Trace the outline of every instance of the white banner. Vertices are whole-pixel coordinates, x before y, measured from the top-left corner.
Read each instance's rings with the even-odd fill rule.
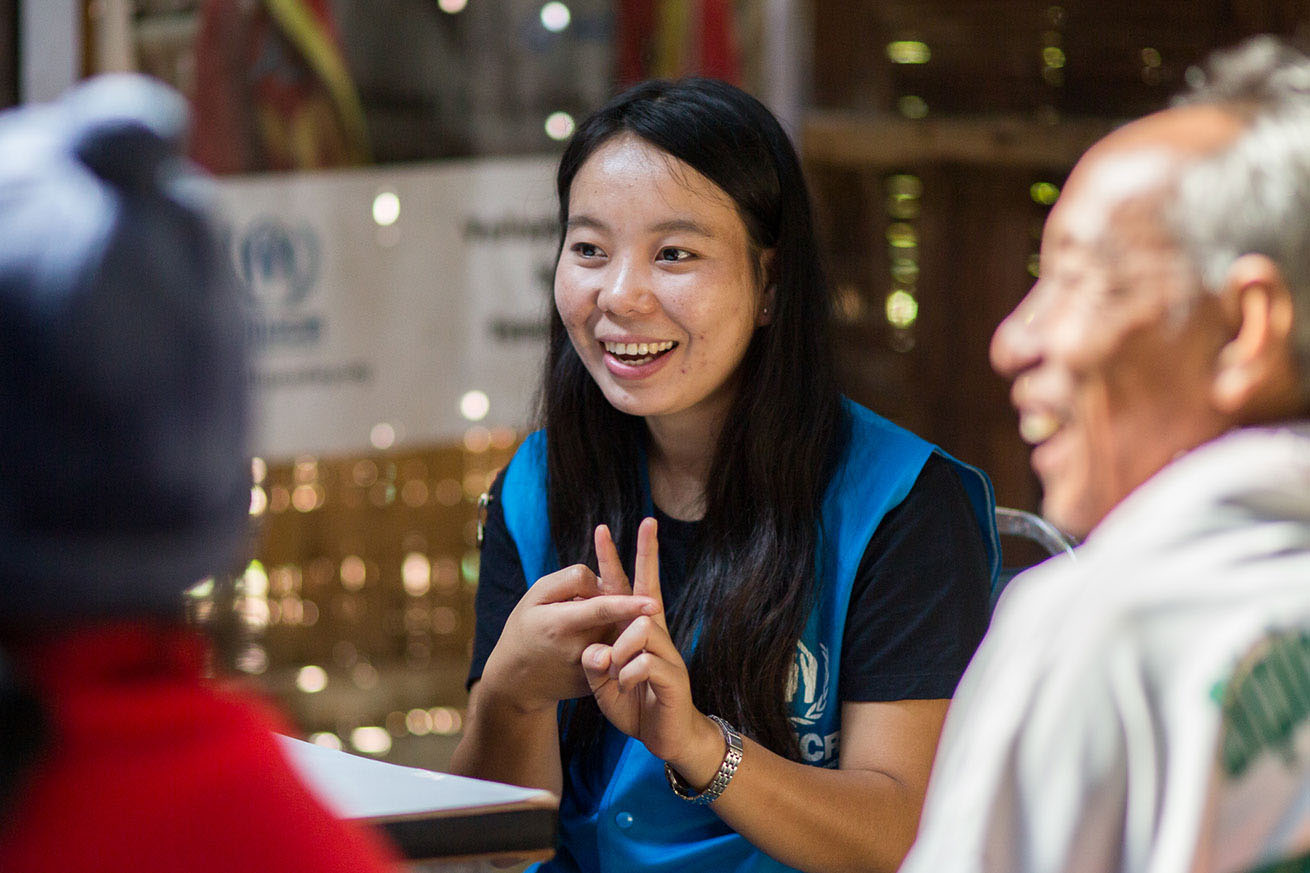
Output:
[[[552,157],[528,157],[222,179],[218,182],[232,260],[255,305],[256,454],[275,459],[302,454],[353,454],[396,445],[457,441],[474,419],[484,426],[526,427],[541,372],[557,236]]]

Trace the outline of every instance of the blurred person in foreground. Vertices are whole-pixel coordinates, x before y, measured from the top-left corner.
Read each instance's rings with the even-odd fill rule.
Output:
[[[1286,862],[1304,871],[1310,846],[1310,412],[1310,59],[1263,37],[1215,58],[1206,79],[1173,108],[1127,125],[1093,146],[1074,169],[1044,229],[1040,280],[995,333],[991,355],[996,370],[1014,381],[1012,396],[1044,490],[1044,512],[1053,522],[1087,539],[1072,559],[1058,559],[1018,577],[1001,597],[991,627],[952,704],[930,784],[922,827],[902,873],[993,871],[1251,871]]]
[[[235,562],[245,537],[249,496],[245,329],[237,297],[212,236],[202,182],[179,157],[187,113],[180,97],[157,83],[127,76],[95,80],[54,104],[0,114],[0,531],[0,871],[42,871],[348,871],[373,873],[389,869],[388,851],[331,816],[301,785],[275,743],[276,717],[247,696],[202,680],[207,645],[183,620],[183,589]]]

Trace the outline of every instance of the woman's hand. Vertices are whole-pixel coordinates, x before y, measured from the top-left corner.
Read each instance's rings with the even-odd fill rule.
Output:
[[[635,617],[662,613],[662,605],[649,597],[631,595],[626,581],[604,580],[583,565],[573,565],[542,578],[530,587],[508,618],[499,640],[487,661],[480,684],[484,692],[510,702],[523,713],[555,708],[558,701],[587,695],[591,690],[580,666],[582,652],[593,642],[614,639]],[[610,534],[603,527],[597,530],[598,542],[601,529],[608,543]]]
[[[647,517],[639,527],[632,595],[647,598],[657,606],[657,611],[636,617],[610,645],[600,641],[587,647],[580,659],[590,688],[602,712],[615,727],[645,744],[652,754],[671,763],[695,786],[695,774],[705,767],[692,765],[684,772],[679,762],[710,761],[707,783],[722,760],[724,745],[719,729],[693,706],[687,668],[668,632],[660,587],[656,520]],[[618,590],[629,585],[609,534],[598,529],[596,543],[599,567],[608,587]]]
[[[657,614],[662,607],[647,596],[633,596],[626,580],[602,579],[585,566],[575,565],[543,577],[528,589],[507,619],[499,639],[485,665],[482,676],[471,688],[464,734],[451,759],[451,772],[512,784],[542,788],[559,795],[563,789],[556,708],[558,701],[587,695],[590,689],[580,664],[583,650],[594,641],[613,641],[636,616]],[[596,536],[609,543],[609,532],[601,527]]]

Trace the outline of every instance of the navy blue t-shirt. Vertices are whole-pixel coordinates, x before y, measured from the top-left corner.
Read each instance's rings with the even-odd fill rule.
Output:
[[[844,703],[949,698],[988,626],[990,578],[982,534],[963,486],[951,464],[935,454],[929,457],[907,497],[883,518],[866,548],[855,577],[844,634],[838,691]],[[500,501],[503,473],[493,484],[486,520],[476,603],[476,623],[469,686],[480,677],[509,614],[528,589],[517,551],[506,526]],[[656,508],[659,534],[661,588],[666,605],[676,604],[684,583],[699,523],[673,519]]]

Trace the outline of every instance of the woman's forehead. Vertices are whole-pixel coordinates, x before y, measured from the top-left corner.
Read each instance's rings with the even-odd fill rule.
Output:
[[[668,224],[681,224],[694,231],[693,225],[705,225],[717,216],[721,220],[729,216],[737,222],[741,222],[736,203],[725,191],[690,165],[634,134],[622,134],[603,143],[583,162],[570,187],[569,224],[573,225],[577,220],[592,221],[598,217],[590,214],[591,208],[602,204],[627,203],[655,211],[662,207],[677,215],[660,220]]]

